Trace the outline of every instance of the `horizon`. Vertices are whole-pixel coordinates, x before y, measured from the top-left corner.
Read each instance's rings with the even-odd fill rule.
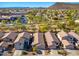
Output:
[[[25,8],[25,7],[34,8],[35,7],[35,8],[38,8],[38,7],[44,7],[46,8],[52,5],[55,5],[56,2],[0,2],[0,4],[1,5],[0,8]],[[79,2],[66,2],[66,3],[68,3],[68,4],[79,4]],[[64,2],[65,3],[65,2]]]

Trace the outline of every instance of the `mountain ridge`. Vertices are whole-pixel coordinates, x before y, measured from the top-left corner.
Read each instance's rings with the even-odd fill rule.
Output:
[[[61,2],[56,2],[56,4],[49,7],[47,8],[52,9],[79,9],[79,4],[73,4]]]

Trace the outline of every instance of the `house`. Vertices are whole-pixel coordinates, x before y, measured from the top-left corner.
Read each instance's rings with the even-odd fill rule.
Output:
[[[23,51],[21,50],[15,50],[13,54],[13,56],[21,56]]]
[[[4,43],[2,42],[1,41],[0,46],[0,56],[3,54],[4,50],[2,46],[1,45]]]
[[[3,41],[10,42],[16,41],[15,40],[18,35],[18,33],[14,32],[10,32],[8,33],[4,36],[2,37]]]
[[[29,40],[25,38],[19,38],[22,40],[20,40],[16,43],[14,44],[14,48],[17,50],[26,50],[27,47],[29,47]]]
[[[0,38],[4,36],[4,33],[2,32],[0,32]]]
[[[43,54],[41,55],[45,55],[46,46],[44,37],[44,33],[40,33],[38,32],[33,34],[34,38],[33,42],[32,43],[32,48],[34,48],[34,49],[38,55]]]
[[[5,37],[6,38],[10,33],[5,33],[3,37],[1,39],[3,42]]]
[[[12,43],[8,42],[1,42],[0,45],[0,55],[3,55],[6,50],[7,52],[12,50],[14,46]]]
[[[13,43],[7,42],[3,42],[1,46],[4,50],[5,51],[9,51],[13,49],[14,45]]]
[[[23,33],[19,33],[17,37],[14,42],[14,44],[19,41],[22,36],[23,36],[25,32],[21,32]]]
[[[62,31],[58,33],[57,34],[58,38],[59,38],[63,45],[63,48],[70,49],[76,49],[75,45],[76,41],[76,39],[72,36],[67,34],[66,32]]]
[[[14,48],[17,50],[28,50],[32,47],[31,46],[32,41],[31,43],[32,39],[32,35],[31,37],[30,33],[24,32],[20,34],[19,35],[15,41],[14,44]],[[22,35],[21,36],[21,34],[22,34]]]
[[[33,47],[37,47],[37,49],[41,50],[45,50],[45,45],[43,33],[40,33],[38,32],[33,34],[34,38],[34,40],[32,44]]]
[[[57,37],[55,33],[46,32],[45,35],[46,41],[49,49],[60,49],[61,42],[60,41]]]
[[[10,33],[9,31],[9,33],[5,33],[3,37],[0,39],[3,39],[7,37]]]
[[[76,38],[72,37],[74,36],[69,35],[62,38],[62,43],[64,43],[64,45],[65,45],[67,49],[76,49],[76,45],[77,41]],[[68,42],[67,43],[67,41],[68,41]],[[65,44],[65,42],[66,42],[66,43]],[[67,44],[68,44],[68,45],[67,46]]]
[[[77,44],[79,44],[79,35],[72,31],[71,30],[68,34],[73,36],[74,37],[78,40]]]
[[[60,40],[61,41],[63,37],[69,35],[67,33],[62,30],[63,31],[58,32],[57,35]]]
[[[0,56],[2,56],[4,51],[2,47],[0,47]]]
[[[4,36],[4,33],[2,32],[0,32],[0,39],[1,38]],[[2,41],[2,39],[1,39],[0,40],[1,43]]]
[[[3,56],[8,56],[8,51],[4,51],[2,55]]]

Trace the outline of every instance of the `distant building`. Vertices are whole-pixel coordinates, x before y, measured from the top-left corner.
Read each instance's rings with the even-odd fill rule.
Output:
[[[21,16],[21,22],[22,24],[26,24],[27,22],[27,20],[25,16]]]
[[[14,21],[18,19],[19,17],[22,24],[26,24],[27,23],[27,19],[24,15],[27,13],[17,12],[15,13],[1,13],[0,16],[0,21],[4,20],[10,20]],[[8,22],[9,22],[10,21],[8,21]]]

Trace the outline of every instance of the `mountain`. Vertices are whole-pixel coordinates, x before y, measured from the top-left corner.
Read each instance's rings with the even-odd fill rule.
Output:
[[[47,8],[52,9],[79,9],[79,4],[74,4],[61,2],[56,2],[55,5],[53,5]]]

